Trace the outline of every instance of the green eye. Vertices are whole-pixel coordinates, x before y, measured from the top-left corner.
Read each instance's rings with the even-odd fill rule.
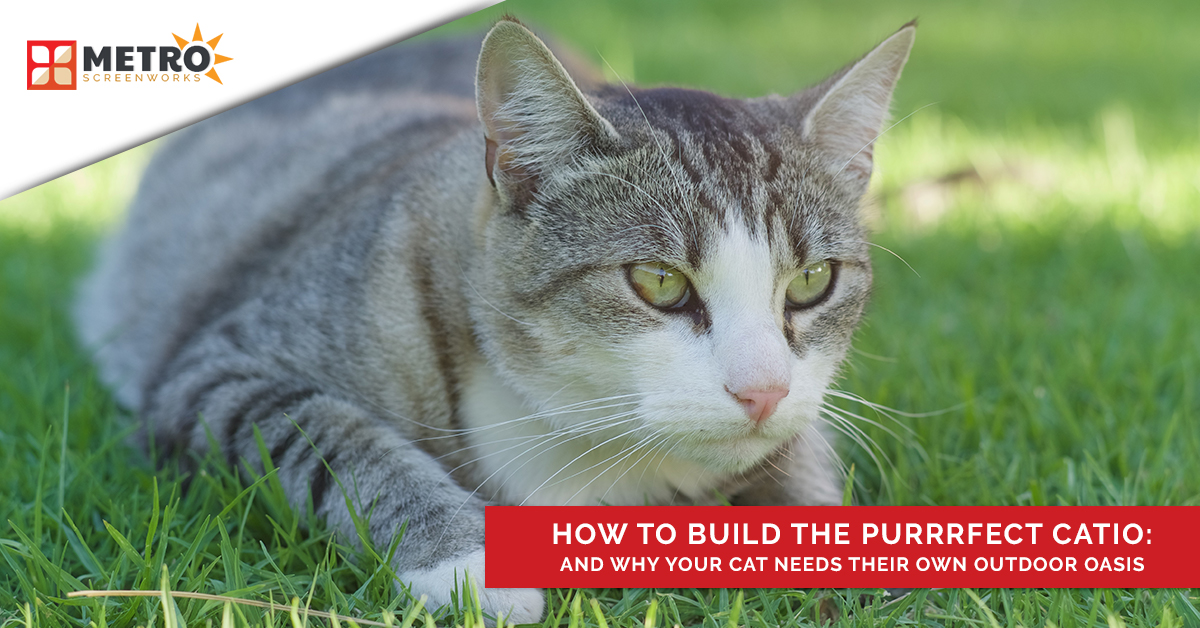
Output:
[[[690,295],[689,282],[678,270],[660,263],[640,263],[629,267],[629,281],[642,299],[654,306],[667,309],[680,307],[687,303]]]
[[[788,285],[786,294],[787,306],[795,308],[803,308],[815,305],[825,298],[831,288],[833,275],[833,265],[828,259],[805,266],[798,275]]]

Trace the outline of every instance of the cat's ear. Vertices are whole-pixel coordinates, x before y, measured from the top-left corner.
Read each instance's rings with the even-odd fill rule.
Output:
[[[874,141],[878,138],[887,115],[894,87],[908,58],[915,37],[916,25],[914,21],[907,24],[860,59],[842,69],[824,82],[793,97],[794,103],[805,111],[802,126],[802,136],[831,158],[839,173],[846,176],[865,190],[872,170]]]
[[[485,165],[489,179],[501,193],[518,203],[531,198],[541,180],[585,153],[613,144],[619,137],[611,124],[598,114],[545,44],[520,23],[506,18],[498,22],[485,37],[479,59],[476,89],[477,105],[485,136]]]

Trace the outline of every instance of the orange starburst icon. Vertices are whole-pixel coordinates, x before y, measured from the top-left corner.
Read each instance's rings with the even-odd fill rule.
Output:
[[[198,46],[205,49],[210,60],[207,65],[207,70],[204,75],[223,85],[215,67],[218,64],[232,60],[232,58],[214,52],[223,35],[220,34],[205,42],[199,25],[197,22],[191,42],[173,33],[174,39],[185,56],[190,52],[187,48]]]

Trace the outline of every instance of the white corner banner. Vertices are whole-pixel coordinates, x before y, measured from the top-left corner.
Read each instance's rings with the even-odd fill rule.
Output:
[[[433,27],[495,4],[499,0],[441,0],[434,2],[411,0],[341,0],[335,3],[264,3],[215,0],[196,5],[145,1],[105,2],[66,0],[51,3],[11,2],[0,13],[0,198],[7,197]]]

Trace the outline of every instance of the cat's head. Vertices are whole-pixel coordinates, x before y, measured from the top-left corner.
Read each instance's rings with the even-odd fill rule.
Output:
[[[846,353],[871,289],[871,268],[858,208],[872,169],[872,149],[916,31],[908,24],[860,59],[814,87],[792,96],[737,100],[682,88],[636,89],[616,84],[584,94],[542,42],[520,24],[504,19],[487,35],[479,61],[477,101],[484,132],[481,161],[491,185],[480,222],[482,252],[473,279],[473,315],[484,351],[506,381],[542,408],[578,403],[583,411],[554,415],[559,426],[611,415],[607,423],[588,423],[593,441],[621,437],[662,445],[676,455],[724,472],[742,471],[802,433],[818,417],[820,404]]]

